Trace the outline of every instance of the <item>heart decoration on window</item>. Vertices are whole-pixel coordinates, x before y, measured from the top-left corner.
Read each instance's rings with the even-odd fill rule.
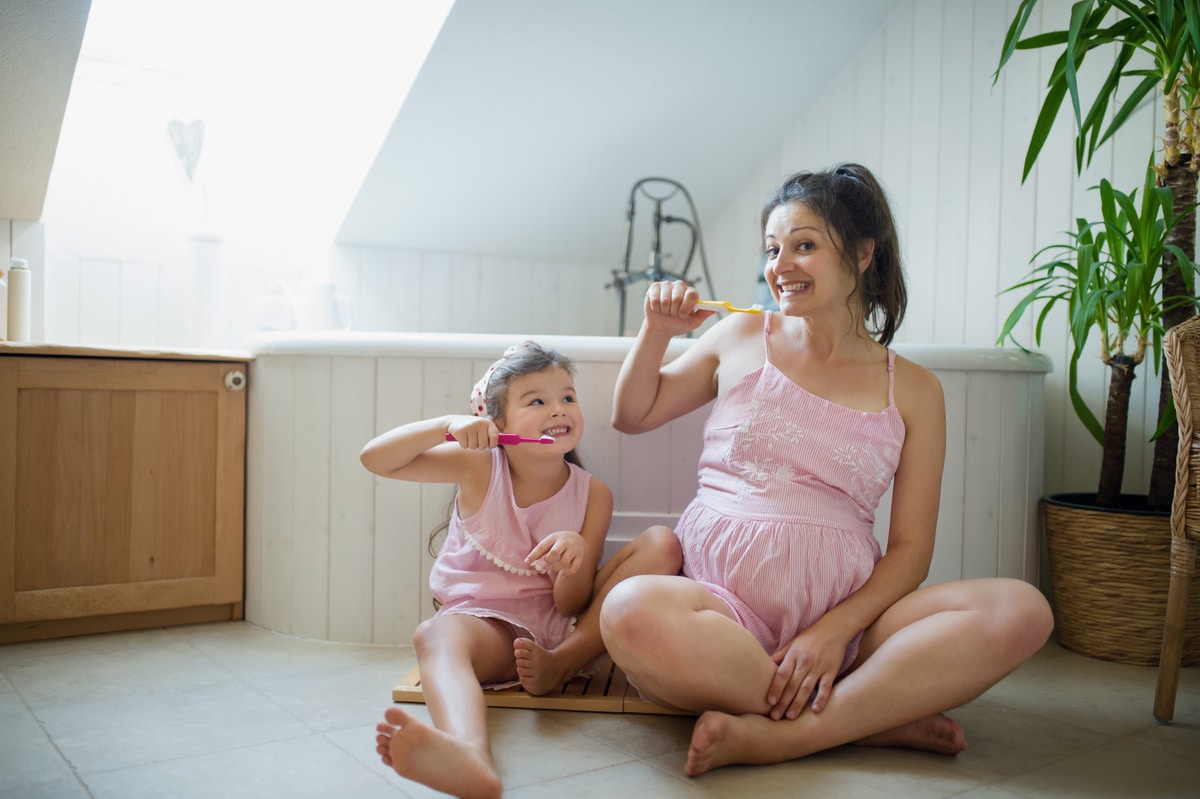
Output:
[[[168,122],[168,133],[180,162],[184,169],[189,181],[193,179],[195,169],[201,154],[204,136],[204,120],[195,120],[186,124],[176,118]]]

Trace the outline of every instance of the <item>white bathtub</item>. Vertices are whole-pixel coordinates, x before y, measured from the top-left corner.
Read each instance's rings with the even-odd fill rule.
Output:
[[[485,368],[518,338],[511,335],[387,333],[287,334],[257,335],[247,346],[255,356],[250,377],[247,462],[246,618],[269,629],[317,639],[350,642],[408,643],[418,622],[433,612],[426,579],[432,559],[427,548],[429,531],[445,518],[454,487],[405,483],[371,476],[357,460],[365,441],[402,422],[449,412],[466,412],[468,391]],[[1017,350],[900,345],[897,351],[932,370],[943,383],[947,402],[948,450],[930,583],[969,577],[1011,576],[1037,584],[1040,553],[1037,503],[1042,491],[1043,383],[1049,360]],[[693,495],[706,407],[651,433],[628,437],[610,428],[612,388],[632,338],[539,335],[538,340],[575,358],[580,366],[577,386],[587,422],[580,450],[585,466],[613,488],[616,510],[608,541],[613,549],[653,523],[671,523]],[[875,533],[885,543],[890,493],[883,498]],[[684,338],[673,342],[667,357],[675,357],[692,343]]]

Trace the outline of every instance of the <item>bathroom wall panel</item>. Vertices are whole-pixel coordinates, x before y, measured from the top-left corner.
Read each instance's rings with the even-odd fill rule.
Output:
[[[253,383],[248,448],[247,618],[274,630],[328,640],[408,644],[418,622],[434,612],[426,581],[433,559],[428,550],[429,532],[444,520],[455,489],[450,485],[418,485],[377,477],[363,469],[356,456],[368,439],[399,424],[444,413],[466,412],[469,389],[499,353],[515,341],[508,335],[353,334],[275,335],[253,339]],[[928,583],[999,574],[1037,583],[1039,557],[1037,503],[1041,493],[1044,358],[1012,350],[909,346],[898,346],[899,353],[929,367],[944,384],[947,412],[947,456],[935,551]],[[629,437],[610,427],[612,387],[631,338],[545,335],[538,340],[575,357],[579,367],[577,386],[587,419],[581,450],[587,468],[613,488],[616,511],[608,539],[609,553],[653,523],[672,524],[694,494],[706,406],[651,433]],[[890,489],[876,517],[876,537],[886,546]],[[667,357],[677,357],[692,341],[674,341]]]

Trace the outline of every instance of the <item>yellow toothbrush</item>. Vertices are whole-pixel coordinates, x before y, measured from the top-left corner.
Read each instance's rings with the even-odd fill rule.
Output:
[[[748,308],[744,308],[734,307],[729,301],[703,300],[697,301],[697,306],[705,306],[721,308],[731,312],[737,312],[753,314],[759,314],[763,312],[763,308],[760,304],[755,304]]]

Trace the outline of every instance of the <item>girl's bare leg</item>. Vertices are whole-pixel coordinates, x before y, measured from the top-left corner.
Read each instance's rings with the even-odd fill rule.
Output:
[[[836,685],[827,705],[819,714],[807,710],[794,720],[773,721],[766,717],[708,712],[695,725],[686,770],[691,776],[730,763],[765,763],[793,759],[846,743],[905,746],[954,754],[967,746],[960,727],[940,713],[973,700],[1021,664],[1044,644],[1053,626],[1048,603],[1034,587],[1017,580],[991,579],[942,584],[919,590],[895,603],[864,635],[856,667]]]
[[[678,540],[669,528],[656,526],[647,530],[621,549],[598,571],[595,582],[596,590],[588,607],[577,619],[575,631],[555,649],[547,650],[527,638],[519,638],[512,642],[518,677],[525,691],[533,695],[541,695],[561,687],[589,663],[605,652],[600,630],[600,608],[613,586],[630,576],[645,574],[678,574],[682,563],[682,551]]]
[[[395,706],[385,711],[385,722],[377,725],[377,749],[383,761],[405,777],[440,791],[460,797],[487,799],[501,796],[502,785],[492,757],[486,719],[486,706],[480,684],[514,679],[516,673],[511,654],[512,634],[506,626],[493,621],[465,615],[446,615],[427,620],[419,626],[414,640],[421,669],[423,692],[434,726],[424,724]]]

